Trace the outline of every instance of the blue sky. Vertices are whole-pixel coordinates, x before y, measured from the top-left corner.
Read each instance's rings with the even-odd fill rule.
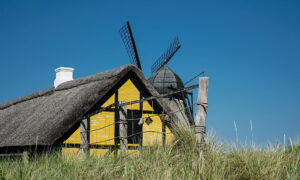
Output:
[[[295,139],[300,136],[300,85],[299,81],[300,55],[300,1],[242,1],[238,0],[220,1],[114,1],[108,2],[92,1],[16,1],[2,0],[0,4],[0,77],[1,90],[0,103],[4,103],[10,100],[44,89],[52,87],[55,76],[54,69],[60,66],[75,67],[74,79],[118,67],[130,62],[118,32],[119,28],[130,19],[145,76],[149,78],[151,65],[163,52],[177,34],[182,46],[170,62],[169,67],[175,71],[185,82],[203,70],[210,78],[208,102],[209,108],[207,119],[208,129],[212,129],[220,139],[228,141],[235,141],[234,121],[236,122],[240,139],[251,138],[250,121],[252,119],[254,140],[259,143],[283,141],[283,134],[290,138]]]

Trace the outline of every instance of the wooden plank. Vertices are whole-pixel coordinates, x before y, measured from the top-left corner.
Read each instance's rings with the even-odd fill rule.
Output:
[[[195,133],[197,141],[197,142],[200,146],[202,149],[205,145],[205,141],[206,123],[206,117],[208,106],[207,100],[208,90],[208,86],[209,78],[207,77],[200,77],[199,80],[198,98],[197,101],[197,111],[195,119]]]
[[[166,144],[166,125],[165,120],[163,120],[162,125],[162,142],[164,148]]]
[[[120,144],[121,156],[123,157],[128,155],[128,147],[127,130],[127,118],[126,120],[127,114],[127,110],[126,106],[123,106],[119,107],[119,128]],[[119,102],[122,103],[124,103],[124,101]]]
[[[22,159],[25,164],[28,164],[29,160],[29,153],[26,151],[25,150],[22,154]]]
[[[194,89],[200,86],[197,84],[195,85],[193,85],[186,88],[177,90],[170,93],[162,94],[163,95],[154,96],[142,99],[129,102],[119,103],[114,103],[105,107],[90,113],[85,116],[85,117],[89,117],[94,115],[111,108],[117,106],[125,106],[138,103],[155,99],[162,98],[175,94],[176,94],[193,89]]]
[[[83,158],[87,158],[89,155],[89,131],[90,129],[89,124],[89,120],[90,119],[86,118],[82,120],[80,124],[80,130],[81,142],[80,146],[81,152],[81,157]]]
[[[142,117],[145,112],[146,115],[146,111],[143,110],[144,107],[143,106],[144,103],[142,102],[140,102],[140,113],[139,111],[140,119],[138,125],[143,126],[144,120],[143,121]],[[141,152],[143,145],[143,135],[142,133],[139,137],[139,149]],[[143,99],[143,96],[141,92],[140,95],[140,99]],[[153,112],[149,111],[148,114],[149,112],[149,114]]]

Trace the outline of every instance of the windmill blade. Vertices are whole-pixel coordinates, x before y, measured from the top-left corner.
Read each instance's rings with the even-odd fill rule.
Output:
[[[201,75],[204,75],[204,72],[202,72],[198,74],[191,79],[185,83],[184,82],[184,87],[186,85]]]
[[[174,39],[167,49],[155,62],[151,67],[151,70],[152,74],[162,67],[164,65],[168,63],[173,56],[181,46],[179,42],[178,37],[175,37]]]
[[[131,64],[133,64],[139,68],[141,70],[142,70],[141,66],[140,61],[137,50],[130,26],[129,21],[127,21],[125,25],[119,30],[121,37],[126,49],[130,59]]]

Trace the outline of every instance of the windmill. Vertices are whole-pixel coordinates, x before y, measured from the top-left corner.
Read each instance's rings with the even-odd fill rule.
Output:
[[[167,64],[178,50],[180,49],[181,45],[179,42],[178,37],[175,37],[174,39],[165,51],[154,63],[151,67],[151,71],[152,75],[150,76],[148,80],[153,86],[160,94],[164,94],[169,93],[175,90],[183,89],[185,84],[191,81],[184,84],[180,77],[167,66]],[[192,92],[183,92],[180,94],[178,94],[167,97],[170,107],[175,110],[177,115],[180,119],[184,119],[190,122],[193,122],[193,100],[192,96],[193,96]],[[141,64],[136,46],[131,28],[128,20],[125,25],[121,27],[119,31],[123,42],[127,51],[131,64],[136,65],[141,71],[142,69]]]

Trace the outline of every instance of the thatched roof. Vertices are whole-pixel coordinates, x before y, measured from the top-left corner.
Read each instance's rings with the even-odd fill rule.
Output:
[[[152,86],[145,78],[140,70],[131,65],[126,65],[118,68],[64,83],[55,88],[51,88],[37,92],[27,96],[0,105],[0,147],[30,146],[34,146],[38,145],[45,146],[53,145],[56,142],[77,123],[81,121],[84,115],[115,86],[118,81],[130,73],[136,76],[151,95],[158,95],[157,91]],[[157,101],[167,112],[172,110],[161,100]]]

